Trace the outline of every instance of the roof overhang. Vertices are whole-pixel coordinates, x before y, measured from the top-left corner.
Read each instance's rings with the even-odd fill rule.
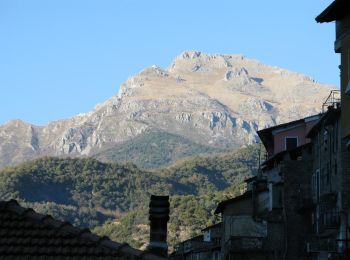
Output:
[[[278,153],[268,159],[262,163],[262,166],[264,166],[264,169],[268,169],[273,168],[276,162],[278,163],[283,160],[285,155],[288,154],[292,157],[295,158],[296,158],[301,155],[303,150],[306,149],[311,146],[311,143],[307,143],[303,145],[302,145],[290,150],[285,150]]]
[[[319,114],[315,115],[314,115],[297,120],[293,121],[267,128],[257,131],[257,133],[260,139],[265,147],[266,148],[270,146],[273,146],[273,136],[281,132],[287,131],[294,128],[299,127],[308,122],[314,121],[319,119],[320,115]]]
[[[329,22],[330,22],[343,19],[346,15],[350,15],[350,8],[349,1],[347,0],[336,0],[326,8],[322,13],[318,15],[315,19],[318,23]]]
[[[319,130],[322,126],[323,124],[327,125],[332,124],[340,117],[340,108],[337,108],[329,107],[327,111],[327,112],[324,113],[319,120],[309,131],[306,135],[307,138],[311,138],[316,135]]]
[[[215,214],[222,213],[227,206],[236,202],[241,201],[247,199],[251,199],[252,193],[251,191],[247,191],[241,195],[235,197],[224,201],[221,201],[218,205],[214,213]]]

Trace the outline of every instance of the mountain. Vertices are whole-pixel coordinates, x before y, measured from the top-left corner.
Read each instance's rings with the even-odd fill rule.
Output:
[[[102,149],[98,153],[94,154],[94,157],[101,161],[110,162],[121,162],[125,163],[129,161],[135,163],[140,167],[146,169],[158,168],[166,164],[170,164],[184,157],[190,157],[196,155],[214,153],[220,152],[222,150],[212,147],[196,143],[184,137],[165,132],[150,130],[146,130],[145,132],[117,146]]]
[[[93,228],[100,234],[107,235],[122,242],[130,242],[133,246],[142,247],[146,244],[145,236],[139,240],[143,233],[148,233],[148,206],[150,194],[171,194],[171,218],[169,226],[169,237],[171,245],[192,235],[199,232],[201,228],[215,220],[212,212],[217,202],[230,195],[239,194],[243,188],[243,179],[254,175],[257,170],[259,151],[258,146],[249,146],[237,150],[210,157],[195,157],[152,172],[141,170],[132,164],[103,163],[91,158],[62,159],[58,158],[46,157],[23,163],[15,167],[8,167],[0,171],[0,200],[17,199],[23,206],[32,207],[37,211],[44,214],[50,214],[57,218],[68,221],[76,225]]]
[[[42,156],[95,156],[102,159],[123,161],[127,158],[134,159],[136,164],[147,167],[156,167],[174,162],[169,151],[176,150],[174,157],[179,158],[200,153],[208,153],[241,147],[258,141],[256,130],[319,112],[324,99],[328,96],[331,86],[319,84],[307,76],[276,67],[265,65],[257,60],[249,59],[241,55],[212,55],[192,51],[183,53],[174,59],[168,70],[153,66],[145,69],[122,84],[118,93],[103,103],[96,106],[91,112],[68,119],[52,122],[45,126],[37,126],[18,120],[10,121],[0,127],[0,167],[17,163]],[[148,139],[150,133],[159,133],[157,141],[148,145],[149,149],[138,141],[136,146],[132,144],[134,140]],[[159,149],[153,148],[167,142],[164,154],[159,157]],[[143,146],[142,155],[137,155],[137,148]]]

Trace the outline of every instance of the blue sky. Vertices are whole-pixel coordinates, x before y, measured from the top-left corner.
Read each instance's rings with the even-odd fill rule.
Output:
[[[102,102],[117,92],[121,83],[144,68],[155,64],[166,68],[175,56],[186,50],[196,50],[209,53],[241,54],[258,59],[267,64],[278,66],[309,75],[320,82],[338,85],[339,77],[339,56],[333,52],[334,36],[334,24],[317,24],[314,19],[332,1],[328,0],[311,1],[307,0],[282,1],[278,0],[255,1],[221,0],[178,0],[174,1],[150,0],[94,0],[40,0],[0,0],[0,124],[12,119],[19,119],[39,125],[45,124],[50,121],[70,117],[78,113],[90,111],[96,103]]]

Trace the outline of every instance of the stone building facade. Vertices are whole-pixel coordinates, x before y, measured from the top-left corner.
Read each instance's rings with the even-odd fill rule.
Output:
[[[340,138],[339,153],[340,163],[337,170],[340,173],[338,178],[340,183],[338,187],[336,200],[338,209],[340,210],[340,219],[339,236],[337,240],[337,251],[342,254],[345,259],[350,259],[349,229],[350,217],[350,132],[350,6],[347,0],[335,0],[318,16],[316,17],[316,21],[320,23],[329,22],[335,22],[336,36],[334,47],[335,52],[340,54],[341,65],[339,66],[340,70],[340,74],[341,114],[339,120],[339,130]]]
[[[223,227],[221,222],[214,225],[207,227],[202,230],[202,235],[197,236],[189,239],[182,242],[176,246],[174,251],[169,257],[169,259],[178,260],[221,260],[221,239]]]
[[[321,117],[319,121],[311,130],[307,136],[312,139],[312,154],[313,160],[310,192],[312,201],[312,208],[310,212],[310,217],[312,221],[312,234],[306,242],[307,246],[307,250],[314,259],[333,259],[341,255],[342,250],[338,250],[338,240],[341,236],[341,220],[342,208],[341,204],[342,198],[342,179],[340,166],[341,162],[340,150],[340,112],[339,103],[334,106],[329,106],[328,111]]]

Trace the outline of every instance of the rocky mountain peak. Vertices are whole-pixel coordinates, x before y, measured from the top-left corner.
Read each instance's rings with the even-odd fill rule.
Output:
[[[176,57],[167,70],[154,65],[144,69],[121,85],[118,93],[103,103],[97,105],[93,111],[69,119],[52,122],[46,126],[38,127],[19,121],[15,121],[0,126],[0,167],[44,155],[67,156],[92,156],[103,153],[107,149],[116,149],[150,132],[162,133],[162,137],[176,136],[176,141],[171,145],[179,145],[179,140],[184,140],[205,150],[233,149],[259,141],[255,130],[303,117],[320,112],[322,104],[332,87],[318,83],[310,77],[273,66],[266,65],[256,60],[247,58],[242,55],[207,54],[196,51],[186,51]],[[180,152],[185,148],[176,146]],[[183,157],[187,152],[183,150]]]
[[[193,72],[202,72],[200,71],[207,72],[212,69],[216,69],[229,68],[233,67],[233,63],[241,61],[246,58],[242,55],[232,55],[210,54],[205,54],[198,51],[186,51],[176,57],[170,66],[169,71],[174,72],[178,70],[182,71],[183,70],[187,70]]]

